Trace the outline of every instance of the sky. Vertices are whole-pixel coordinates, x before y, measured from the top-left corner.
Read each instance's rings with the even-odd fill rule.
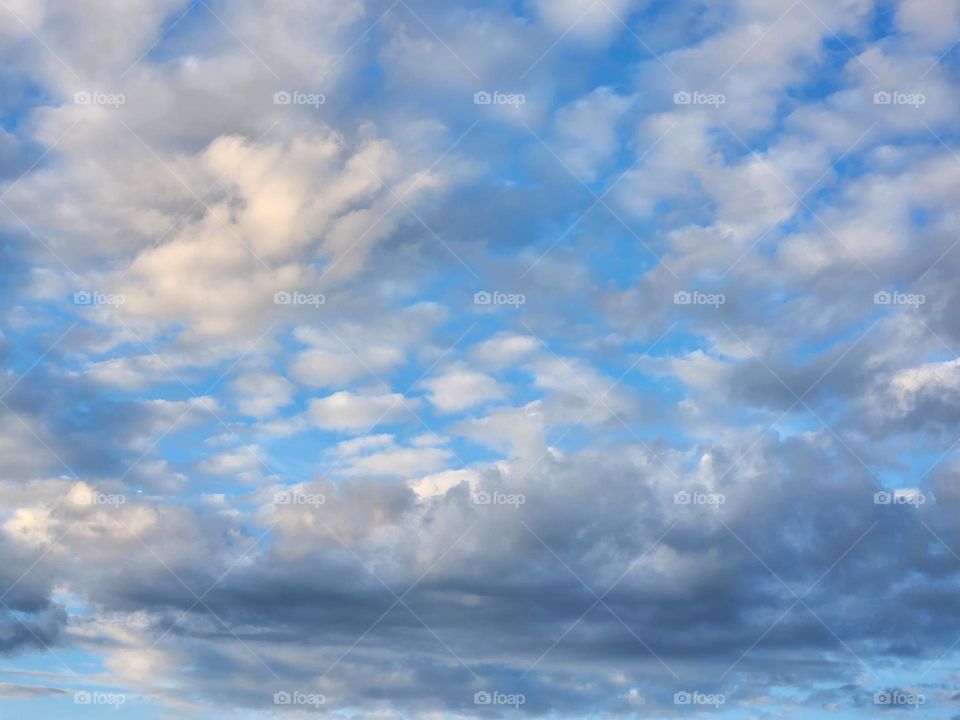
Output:
[[[960,314],[960,0],[0,0],[0,720],[32,718],[437,720],[510,719],[960,717]]]

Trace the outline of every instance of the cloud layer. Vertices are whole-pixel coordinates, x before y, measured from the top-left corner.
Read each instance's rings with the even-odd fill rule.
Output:
[[[956,320],[960,178],[955,105],[960,8],[934,0],[671,3],[628,0],[240,2],[8,0],[0,5],[0,360],[0,706],[16,717],[85,717],[115,710],[128,717],[503,717],[670,717],[701,713],[735,718],[862,717],[880,711],[958,717],[955,589],[960,558],[956,444],[960,429],[960,324]]]

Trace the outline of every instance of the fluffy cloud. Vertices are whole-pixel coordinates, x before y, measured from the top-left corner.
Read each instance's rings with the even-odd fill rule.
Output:
[[[465,368],[452,367],[446,369],[437,377],[424,381],[423,385],[428,389],[430,402],[442,412],[457,412],[487,401],[500,399],[505,395],[494,379],[487,375]]]
[[[376,427],[382,423],[387,424],[405,416],[410,412],[409,407],[412,402],[399,393],[394,393],[379,395],[359,395],[344,390],[328,396],[311,400],[308,409],[309,419],[318,427],[329,430],[349,431]]]
[[[324,700],[320,712],[368,718],[505,715],[511,694],[528,716],[671,717],[690,710],[674,698],[725,698],[710,711],[725,717],[863,717],[911,696],[933,717],[956,716],[953,594],[960,541],[955,440],[960,431],[957,209],[955,4],[917,0],[650,4],[642,1],[417,2],[11,2],[0,8],[0,255],[0,654],[0,691],[12,714],[73,716],[77,690],[119,692],[131,713],[215,717],[279,712],[274,693]]]

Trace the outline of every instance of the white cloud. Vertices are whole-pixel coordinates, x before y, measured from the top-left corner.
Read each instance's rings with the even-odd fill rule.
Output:
[[[352,458],[349,463],[348,475],[365,475],[410,477],[426,472],[434,471],[444,466],[452,456],[451,452],[442,448],[420,448],[392,447],[383,451]]]
[[[237,406],[242,413],[260,418],[271,416],[280,408],[290,403],[294,393],[294,386],[280,375],[270,373],[261,372],[246,374],[236,379],[232,384],[237,400]]]
[[[520,335],[509,333],[500,333],[492,338],[474,345],[470,350],[470,356],[474,361],[483,366],[497,369],[516,364],[536,351],[540,346],[539,340],[527,335]]]
[[[429,391],[428,395],[430,402],[442,412],[449,413],[461,411],[491,400],[498,400],[504,398],[504,391],[492,377],[469,369],[463,366],[454,366],[445,369],[439,376],[427,380],[422,383]]]
[[[523,458],[529,461],[536,461],[547,449],[543,409],[541,403],[534,402],[520,408],[498,409],[483,417],[464,420],[455,424],[452,431],[499,452],[506,452],[512,457]]]
[[[421,500],[445,494],[450,489],[464,483],[471,485],[476,482],[477,476],[474,471],[467,469],[445,471],[428,475],[412,480],[409,484],[411,488]]]
[[[289,367],[290,377],[311,388],[339,388],[359,379],[370,379],[388,372],[406,360],[411,349],[426,343],[430,335],[446,316],[442,307],[432,303],[420,303],[397,311],[381,311],[375,320],[368,322],[345,321],[332,323],[326,328],[303,326],[296,328],[295,337],[310,348],[295,355]]]
[[[348,391],[341,391],[325,397],[311,400],[308,409],[308,416],[312,423],[321,429],[344,431],[356,430],[394,422],[404,417],[409,413],[408,406],[415,406],[415,399],[405,399],[403,395],[397,393],[378,395],[365,395],[355,394]]]
[[[629,109],[632,102],[631,98],[618,96],[609,89],[602,87],[558,110],[555,116],[555,130],[558,142],[558,153],[573,172],[583,181],[590,182],[596,180],[618,149],[617,126]]]
[[[620,29],[629,12],[641,4],[638,0],[606,0],[602,3],[591,0],[534,0],[534,4],[541,18],[550,30],[558,35],[571,37],[590,42],[598,42],[608,39],[613,32]]]
[[[232,475],[244,478],[250,478],[252,474],[258,472],[262,466],[260,457],[261,451],[257,445],[248,445],[237,448],[230,452],[220,453],[207,458],[200,464],[200,468],[205,472],[217,475]]]
[[[954,2],[944,2],[940,0],[904,0],[899,5],[896,12],[897,23],[900,29],[913,35],[927,46],[931,44],[935,47],[952,44],[960,33],[960,6]]]
[[[366,451],[392,446],[394,442],[394,436],[389,434],[376,434],[339,442],[336,446],[336,454],[342,456],[348,457],[360,454]]]

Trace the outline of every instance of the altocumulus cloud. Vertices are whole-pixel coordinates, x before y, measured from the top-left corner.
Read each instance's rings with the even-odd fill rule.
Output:
[[[957,213],[960,185],[957,97],[960,5],[939,0],[670,3],[647,0],[339,1],[35,0],[0,4],[0,361],[0,704],[10,717],[302,717],[542,717],[864,717],[882,711],[957,717],[960,424]]]

